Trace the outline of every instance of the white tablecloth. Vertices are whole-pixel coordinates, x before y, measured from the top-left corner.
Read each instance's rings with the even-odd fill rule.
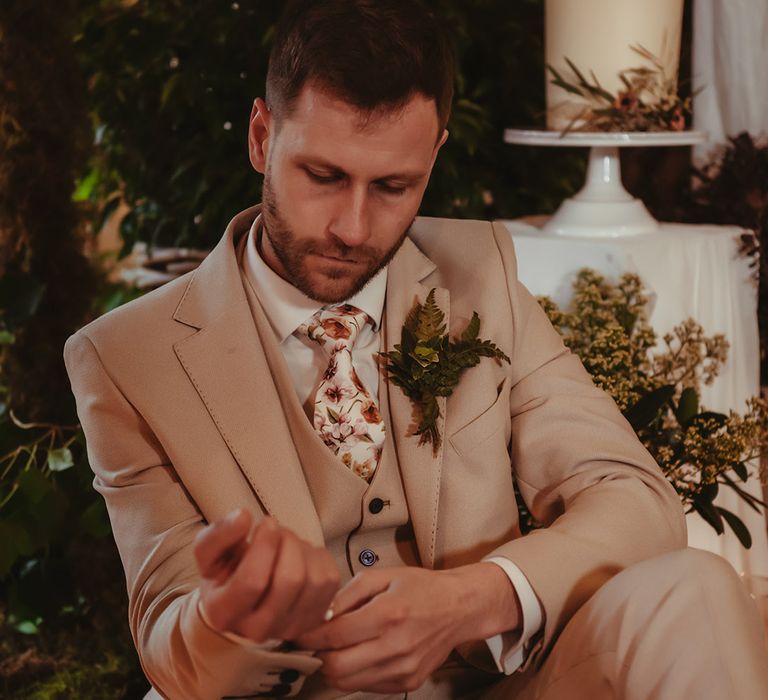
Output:
[[[614,282],[625,272],[637,273],[653,296],[650,322],[659,337],[690,316],[702,325],[707,336],[723,332],[731,345],[727,362],[712,386],[702,388],[702,405],[711,410],[726,412],[731,409],[744,413],[746,398],[759,394],[759,341],[756,312],[757,290],[746,260],[737,255],[737,244],[741,230],[735,227],[665,224],[655,233],[616,239],[566,238],[543,234],[539,228],[545,219],[537,218],[504,222],[514,241],[519,265],[519,277],[534,295],[549,295],[561,306],[568,306],[576,273],[585,266],[596,269]],[[768,542],[765,519],[745,505],[729,488],[721,489],[717,503],[735,513],[745,522],[753,538],[752,548],[746,551],[728,528],[721,537],[695,513],[688,516],[689,544],[720,554],[728,560],[739,573],[768,576]],[[745,485],[750,492],[762,499],[761,483],[755,477]]]

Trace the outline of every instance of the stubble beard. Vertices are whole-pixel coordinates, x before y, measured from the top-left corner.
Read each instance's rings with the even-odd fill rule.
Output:
[[[338,240],[333,243],[312,240],[299,242],[282,215],[277,199],[268,177],[265,177],[262,198],[262,229],[285,272],[287,281],[311,299],[324,303],[340,303],[355,295],[384,267],[390,262],[403,243],[412,223],[401,233],[396,243],[386,252],[364,245],[351,247]],[[362,272],[350,273],[341,268],[335,271],[330,270],[326,273],[317,272],[313,274],[308,267],[306,258],[311,255],[331,256],[344,259],[352,259],[361,263]]]

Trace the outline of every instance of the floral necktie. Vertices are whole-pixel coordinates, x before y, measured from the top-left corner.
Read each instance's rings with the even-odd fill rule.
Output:
[[[309,321],[301,325],[298,330],[323,346],[330,356],[329,363],[316,394],[314,408],[313,424],[324,443],[356,474],[370,482],[380,458],[385,437],[385,427],[377,405],[357,375],[352,362],[352,349],[361,329],[370,319],[364,312],[351,305],[345,304],[319,310]]]

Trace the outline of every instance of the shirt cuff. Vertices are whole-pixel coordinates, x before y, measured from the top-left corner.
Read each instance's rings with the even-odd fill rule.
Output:
[[[213,631],[227,639],[241,646],[258,649],[265,651],[274,651],[283,644],[283,640],[270,639],[260,642],[256,642],[246,637],[229,632],[223,632],[216,629],[209,620],[200,599],[199,598],[197,608],[200,616],[204,623]]]
[[[507,575],[518,596],[522,610],[522,632],[519,636],[515,633],[501,633],[486,640],[499,672],[509,675],[522,665],[529,650],[531,640],[541,628],[543,616],[542,607],[531,586],[524,574],[512,561],[504,557],[492,557],[483,561],[493,562],[502,568]]]

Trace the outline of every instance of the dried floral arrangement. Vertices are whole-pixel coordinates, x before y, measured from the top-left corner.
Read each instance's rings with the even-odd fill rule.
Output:
[[[614,95],[603,87],[594,73],[590,71],[590,81],[584,74],[568,57],[564,59],[576,77],[577,83],[568,81],[549,63],[546,67],[553,76],[551,83],[590,102],[571,121],[564,130],[563,134],[573,131],[634,132],[683,131],[691,117],[692,97],[681,99],[678,94],[676,77],[668,75],[661,60],[643,46],[635,45],[630,48],[650,63],[653,67],[644,66],[627,69],[620,72],[619,77],[625,88]]]
[[[614,286],[593,270],[585,269],[578,273],[573,285],[574,293],[569,311],[562,311],[550,298],[542,297],[539,301],[551,321],[563,336],[565,344],[580,358],[596,384],[611,395],[676,490],[688,512],[697,511],[720,535],[728,525],[746,549],[752,542],[747,526],[735,514],[713,503],[721,486],[730,488],[757,512],[768,506],[741,486],[757,471],[752,465],[768,452],[768,404],[758,396],[749,400],[744,415],[731,410],[727,415],[703,409],[699,400],[701,385],[711,385],[727,358],[728,344],[723,335],[706,336],[701,326],[691,318],[683,322],[662,338],[663,345],[655,350],[658,337],[646,318],[648,299],[639,276],[626,273]]]

